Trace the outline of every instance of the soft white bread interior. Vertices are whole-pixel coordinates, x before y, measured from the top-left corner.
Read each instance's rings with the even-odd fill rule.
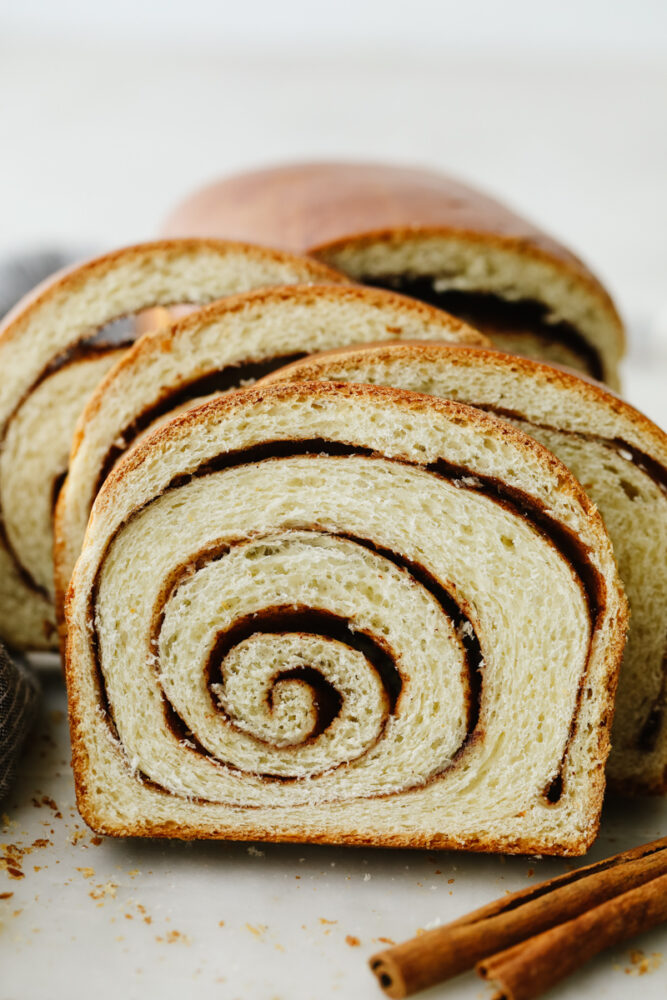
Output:
[[[102,381],[84,409],[75,432],[68,476],[60,494],[55,520],[55,572],[57,605],[60,609],[80,549],[94,497],[114,463],[150,427],[183,406],[194,405],[205,395],[223,392],[249,384],[258,377],[296,357],[342,345],[410,339],[488,346],[489,341],[459,320],[416,301],[384,291],[350,286],[313,285],[267,289],[223,300],[169,327],[144,335]]]
[[[69,591],[67,605],[67,680],[78,806],[93,829],[115,835],[318,841],[568,854],[584,852],[597,832],[615,684],[626,627],[626,605],[603,522],[575,479],[548,451],[507,424],[460,404],[386,388],[309,383],[242,390],[188,411],[157,430],[120,462],[98,493]]]
[[[504,204],[477,189],[435,171],[377,163],[316,162],[285,165],[229,176],[191,195],[172,212],[163,229],[169,235],[211,235],[241,238],[309,253],[358,280],[392,288],[422,298],[462,318],[489,335],[499,349],[569,365],[617,387],[619,362],[624,350],[624,327],[610,296],[588,267],[565,247]]]
[[[317,379],[390,385],[474,404],[503,417],[553,451],[578,478],[602,515],[611,538],[631,609],[631,625],[620,677],[608,774],[616,786],[631,792],[667,792],[667,435],[645,417],[599,385],[547,366],[493,352],[441,348],[435,345],[401,345],[335,352],[292,365],[266,379],[296,381]]]
[[[225,295],[267,285],[317,281],[346,281],[321,264],[289,254],[235,243],[196,239],[164,241],[126,248],[88,262],[50,280],[19,303],[0,326],[0,636],[16,648],[53,648],[58,645],[53,604],[52,507],[66,468],[75,423],[94,387],[118,358],[123,345],[104,332],[110,323],[155,305],[182,303],[204,304]]]

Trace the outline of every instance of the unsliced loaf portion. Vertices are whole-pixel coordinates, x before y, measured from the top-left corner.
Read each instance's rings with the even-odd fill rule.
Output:
[[[156,305],[204,304],[225,295],[262,286],[317,281],[334,283],[347,280],[316,262],[285,253],[231,242],[192,239],[164,241],[126,248],[88,262],[49,280],[20,302],[0,326],[0,636],[15,648],[56,648],[57,640],[53,602],[52,509],[66,469],[74,425],[90,394],[127,346],[107,330],[110,323]]]
[[[239,174],[222,180],[192,195],[173,211],[164,228],[169,235],[222,235],[308,252],[360,281],[392,288],[425,300],[461,317],[492,338],[497,348],[577,368],[616,387],[618,383],[618,364],[624,349],[623,325],[608,293],[585,265],[567,249],[501,203],[479,191],[434,171],[378,164],[327,162],[289,165]]]
[[[620,677],[608,773],[615,786],[631,792],[667,792],[667,436],[646,417],[598,385],[546,366],[493,352],[424,345],[399,345],[335,352],[295,364],[270,376],[266,381],[350,381],[394,386],[470,403],[502,417],[549,448],[575,474],[602,515],[611,538],[631,608],[631,625]]]
[[[574,854],[586,850],[597,830],[617,669],[623,646],[627,609],[602,521],[574,477],[548,451],[509,425],[461,404],[391,389],[308,383],[247,389],[187,411],[159,429],[122,460],[97,496],[67,600],[67,680],[78,805],[92,828],[113,835],[250,838]]]
[[[295,357],[342,345],[410,339],[434,340],[488,347],[488,340],[453,317],[405,297],[375,289],[326,285],[282,287],[225,299],[173,325],[145,335],[106,376],[84,409],[75,432],[68,477],[60,494],[55,521],[56,606],[60,609],[79,552],[95,495],[115,462],[146,430],[181,407],[195,405],[204,395],[217,394],[245,385]]]

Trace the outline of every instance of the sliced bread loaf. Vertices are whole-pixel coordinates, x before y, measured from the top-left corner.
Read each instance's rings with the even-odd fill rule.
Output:
[[[96,831],[119,835],[285,840],[575,854],[585,851],[597,832],[617,671],[624,641],[626,608],[609,541],[599,516],[576,480],[548,451],[504,422],[460,404],[393,389],[306,383],[247,389],[189,410],[149,436],[113,470],[96,499],[67,600],[67,680],[78,804],[84,818]]]

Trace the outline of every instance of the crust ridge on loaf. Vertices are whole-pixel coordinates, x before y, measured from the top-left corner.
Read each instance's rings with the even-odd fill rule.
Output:
[[[74,425],[89,395],[128,345],[124,337],[108,325],[153,306],[186,303],[201,305],[225,295],[267,285],[317,281],[334,283],[347,281],[320,263],[283,252],[228,241],[190,239],[161,241],[124,248],[58,274],[34,290],[7,315],[0,326],[0,594],[0,636],[16,648],[57,648],[53,600],[52,511],[66,470]]]
[[[584,852],[597,832],[616,678],[626,627],[626,606],[603,523],[581,488],[561,463],[535,441],[479,410],[427,396],[379,387],[307,383],[245,389],[189,410],[155,431],[119,462],[97,496],[67,598],[67,680],[78,807],[92,828],[116,835],[208,837],[416,846],[572,854]]]
[[[304,360],[274,373],[264,381],[350,381],[386,385],[428,393],[474,405],[505,419],[552,450],[578,478],[601,513],[610,535],[631,606],[631,624],[620,677],[608,774],[614,786],[628,792],[665,793],[667,783],[667,435],[641,413],[599,385],[546,365],[485,350],[472,352],[465,348],[401,344],[337,351]]]

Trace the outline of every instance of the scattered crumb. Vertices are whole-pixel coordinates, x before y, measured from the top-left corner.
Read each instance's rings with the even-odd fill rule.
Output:
[[[363,875],[363,881],[365,882],[370,881],[372,877],[370,873],[367,873]]]
[[[91,838],[91,844],[95,846],[100,846],[103,842],[103,838],[97,835],[96,835]]]
[[[334,920],[330,920],[325,918],[320,917],[322,918],[319,918],[319,923],[325,925],[333,925],[337,924],[338,921]]]
[[[529,868],[527,872],[527,877],[531,877],[534,876],[535,873],[533,868]]]
[[[225,925],[225,921],[223,920],[222,920],[218,922],[218,926],[221,927],[222,927]]]
[[[97,885],[93,890],[89,892],[90,899],[99,900],[106,896],[116,897],[118,885],[110,881],[106,883]]]
[[[640,949],[634,949],[629,952],[630,966],[625,968],[624,971],[627,975],[636,975],[641,976],[661,968],[663,955],[658,952],[653,952],[649,957]]]
[[[254,936],[259,937],[264,934],[267,929],[267,925],[259,925],[255,926],[248,923],[246,923],[245,926]]]
[[[378,938],[377,939],[378,942],[390,945],[394,945],[395,941],[393,939],[386,937],[382,936]]]
[[[355,947],[360,946],[361,943],[358,937],[351,935],[347,935],[345,939],[346,943],[351,947]]]
[[[12,897],[13,897],[14,893],[12,892],[4,892],[0,893],[0,900],[8,899]]]
[[[187,935],[177,930],[170,930],[167,934],[165,939],[166,943],[182,943],[187,945],[191,945],[191,938]]]
[[[455,880],[456,879],[452,877],[447,880],[447,883],[451,885],[452,884],[454,884]]]
[[[22,868],[23,858],[34,850],[44,848],[50,845],[50,841],[44,838],[35,839],[32,844],[24,846],[22,843],[10,844],[0,844],[0,851],[2,851],[0,858],[0,869],[6,870],[10,878],[17,879],[25,878]]]
[[[255,857],[265,857],[265,852],[253,846],[248,846],[247,851],[248,855]]]
[[[62,818],[62,814],[54,800],[50,796],[43,795],[41,799],[41,803],[49,807],[54,813],[56,818]],[[35,801],[33,798],[33,802]]]

